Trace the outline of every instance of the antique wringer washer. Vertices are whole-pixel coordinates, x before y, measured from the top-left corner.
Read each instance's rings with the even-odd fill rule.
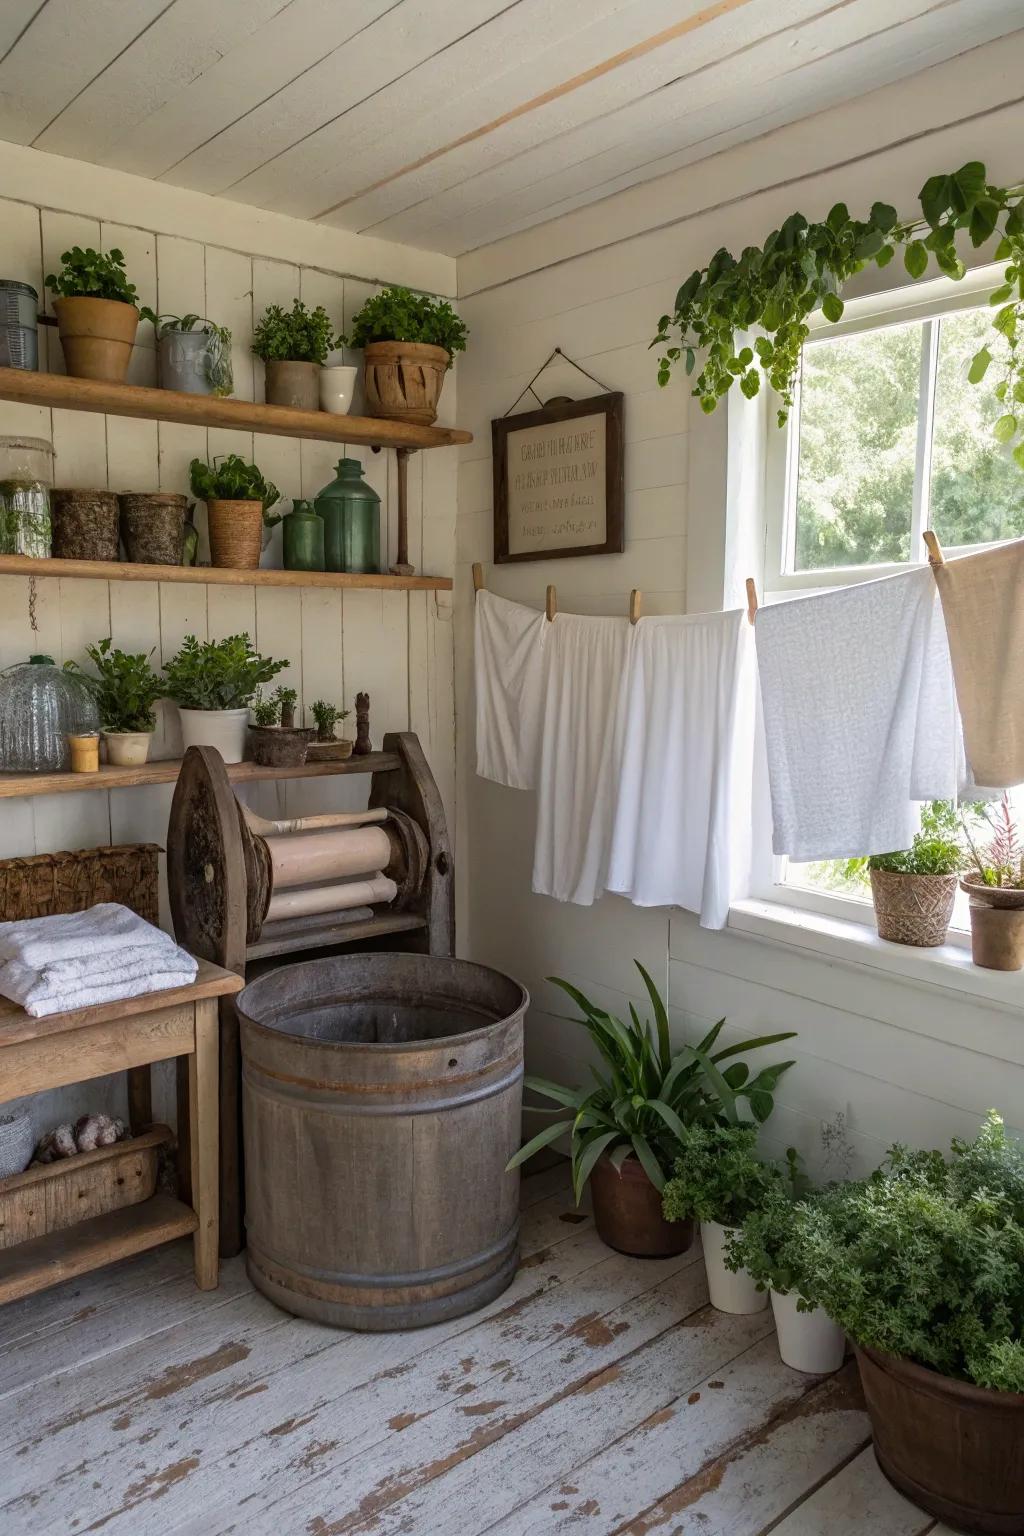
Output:
[[[170,904],[177,941],[194,954],[245,976],[270,962],[279,965],[348,947],[363,950],[406,950],[443,956],[454,954],[454,874],[442,800],[417,738],[410,732],[385,735],[383,751],[351,760],[350,770],[372,773],[368,809],[274,821],[259,817],[237,800],[218,752],[197,746],[186,752],[173,797],[168,833],[167,868]],[[220,1095],[221,1101],[221,1251],[226,1257],[243,1247],[239,1043],[234,1001],[225,998],[221,1011]],[[181,1169],[189,1167],[183,1150]]]

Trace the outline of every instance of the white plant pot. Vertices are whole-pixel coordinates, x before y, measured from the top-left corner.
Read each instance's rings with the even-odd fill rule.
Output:
[[[225,710],[195,710],[179,708],[182,735],[183,753],[191,746],[208,746],[216,749],[225,763],[239,763],[244,760],[249,712],[248,707]]]
[[[340,365],[338,366],[321,367],[319,375],[319,396],[321,409],[331,414],[348,414],[351,408],[355,386],[359,371],[356,366]]]
[[[780,1293],[772,1289],[770,1293],[772,1309],[776,1325],[780,1355],[783,1363],[799,1371],[815,1374],[831,1373],[841,1368],[845,1354],[845,1334],[819,1307],[803,1312],[797,1309],[797,1292]]]
[[[719,1311],[734,1314],[752,1314],[766,1309],[768,1305],[768,1293],[757,1290],[755,1283],[746,1270],[734,1273],[725,1266],[724,1257],[725,1239],[732,1229],[715,1222],[701,1222],[701,1237],[707,1274],[710,1303]]]
[[[148,759],[153,732],[107,732],[101,732],[106,746],[108,764],[115,766],[139,766],[145,764]]]

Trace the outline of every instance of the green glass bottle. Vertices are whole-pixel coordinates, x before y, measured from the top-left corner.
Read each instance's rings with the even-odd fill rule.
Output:
[[[380,497],[362,478],[363,468],[358,460],[342,457],[337,466],[337,478],[319,491],[314,503],[316,511],[323,520],[325,532],[325,567],[327,571],[362,573],[380,573]]]
[[[325,567],[325,523],[307,499],[294,501],[292,512],[283,518],[283,556],[285,569],[303,571],[323,571]]]

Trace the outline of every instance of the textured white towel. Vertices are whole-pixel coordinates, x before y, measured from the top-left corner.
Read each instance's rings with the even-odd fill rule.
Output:
[[[173,951],[176,947],[172,938],[124,906],[116,903],[102,903],[80,912],[0,923],[0,961],[17,960],[28,966],[37,967],[53,962],[82,956],[91,957],[122,950],[126,945],[157,944]]]
[[[54,962],[37,969],[12,959],[0,967],[0,994],[18,1003],[35,1018],[141,995],[152,991],[188,985],[195,980],[198,968],[195,959],[171,941],[169,947],[146,945],[88,959],[82,957]]]
[[[920,821],[915,801],[953,798],[961,776],[962,748],[948,648],[931,570],[921,567],[899,575],[758,609],[755,631],[774,823],[774,851],[801,861],[882,853],[909,846]]]
[[[550,627],[544,614],[481,589],[476,598],[475,625],[476,760],[477,774],[509,787],[532,788],[536,771],[543,696],[543,656],[546,630]]]
[[[535,892],[588,906],[606,889],[622,747],[623,702],[634,631],[628,620],[559,613],[549,625],[545,643],[543,723],[538,787],[538,813],[532,885]]]
[[[698,913],[703,926],[719,928],[727,922],[729,903],[746,871],[745,846],[749,815],[754,707],[754,638],[745,611],[690,616],[643,618],[636,626],[624,714],[625,735],[608,888],[626,895],[639,906],[676,905]]]

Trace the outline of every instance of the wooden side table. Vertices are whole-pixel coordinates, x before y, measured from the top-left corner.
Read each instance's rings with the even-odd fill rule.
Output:
[[[187,1057],[187,1094],[191,1205],[163,1193],[0,1249],[0,1303],[18,1298],[186,1234],[193,1234],[196,1284],[205,1290],[218,1284],[218,998],[238,991],[244,983],[237,975],[201,960],[196,981],[190,986],[159,991],[105,1005],[34,1019],[15,1003],[0,997],[0,1102],[175,1057]]]

